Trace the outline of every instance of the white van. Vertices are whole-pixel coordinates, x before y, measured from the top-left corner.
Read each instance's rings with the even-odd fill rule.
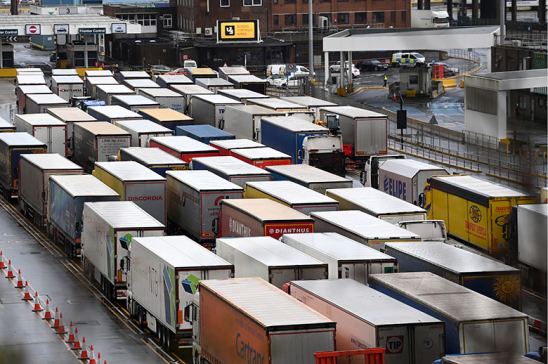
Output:
[[[310,70],[304,66],[298,65],[275,64],[267,66],[267,76],[273,76],[274,78],[277,76],[284,76],[284,77],[288,74],[297,78],[302,77],[308,77],[310,74]]]

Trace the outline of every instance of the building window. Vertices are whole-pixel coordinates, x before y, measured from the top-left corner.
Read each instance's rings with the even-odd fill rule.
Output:
[[[302,13],[301,18],[302,25],[308,25],[308,14],[303,14]]]
[[[230,0],[220,0],[220,7],[230,7]]]
[[[391,23],[394,25],[396,22],[396,15],[395,11],[392,11],[391,14]]]
[[[376,23],[384,23],[384,18],[385,20],[384,13],[385,12],[373,12],[373,22]]]
[[[274,15],[273,18],[273,25],[277,25],[275,26],[279,25],[279,17],[278,15]]]
[[[337,16],[337,20],[338,24],[348,24],[349,22],[349,13],[338,13]]]
[[[285,17],[284,22],[286,26],[291,26],[295,25],[296,21],[296,15],[294,14],[287,14],[289,15],[285,15]]]
[[[243,5],[246,6],[262,6],[262,0],[243,0]]]
[[[407,13],[406,11],[402,11],[400,15],[401,21],[403,23],[405,23],[407,20]]]
[[[354,15],[354,23],[357,24],[364,24],[368,21],[367,20],[366,12],[356,12]]]
[[[164,14],[162,18],[162,24],[164,28],[172,28],[172,15],[170,14]]]

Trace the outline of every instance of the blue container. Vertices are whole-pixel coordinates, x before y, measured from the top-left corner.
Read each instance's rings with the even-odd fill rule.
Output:
[[[181,126],[176,126],[176,136],[187,136],[206,144],[209,144],[213,140],[222,140],[235,139],[235,136],[232,134],[222,130],[214,127],[210,125],[185,125]]]
[[[266,117],[261,119],[261,143],[272,148],[291,156],[293,165],[302,163],[304,155],[302,148],[304,139],[310,136],[323,135],[328,135],[329,131],[327,128],[314,124],[309,121],[294,116],[282,117]]]

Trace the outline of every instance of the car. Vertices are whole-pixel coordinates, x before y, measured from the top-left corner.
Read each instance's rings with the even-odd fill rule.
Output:
[[[413,67],[419,64],[425,64],[426,60],[425,56],[417,52],[397,52],[392,55],[391,63],[396,66]]]
[[[457,67],[453,67],[451,66],[446,63],[440,62],[434,62],[430,65],[434,66],[437,65],[442,65],[444,68],[444,76],[447,77],[454,76],[458,74],[459,72],[459,68]]]
[[[290,64],[289,65],[283,64],[271,64],[273,65],[268,65],[267,70],[267,75],[278,76],[284,76],[287,72],[297,77],[309,77],[310,73],[309,69],[305,67],[300,65]]]
[[[387,64],[383,63],[376,59],[368,59],[360,61],[356,65],[356,66],[359,70],[363,72],[366,71],[380,71],[385,70],[389,67],[388,66]]]
[[[333,73],[340,73],[340,61],[337,61],[337,62],[329,67],[330,72]],[[351,67],[352,77],[354,78],[358,77],[360,75],[360,71],[353,63]],[[347,70],[349,62],[347,61],[345,61],[346,67],[345,67]]]
[[[149,73],[154,75],[163,74],[164,74],[171,71],[171,68],[167,66],[159,64],[155,65],[151,65],[150,68]]]

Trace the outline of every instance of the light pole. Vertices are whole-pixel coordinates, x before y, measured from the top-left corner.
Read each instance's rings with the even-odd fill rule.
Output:
[[[315,78],[314,75],[314,65],[313,42],[313,0],[308,0],[308,13],[309,47],[309,70],[310,72],[309,79],[312,80]]]

